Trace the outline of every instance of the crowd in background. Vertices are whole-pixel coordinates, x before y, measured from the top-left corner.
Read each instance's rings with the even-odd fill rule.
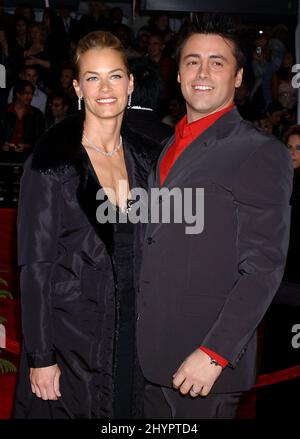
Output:
[[[173,128],[183,115],[185,111],[184,105],[176,79],[177,69],[175,58],[176,40],[182,29],[188,25],[189,15],[183,13],[178,30],[171,29],[169,14],[165,12],[148,13],[148,23],[134,31],[134,26],[129,27],[130,18],[124,16],[123,10],[119,7],[111,7],[100,0],[92,0],[88,2],[88,13],[80,15],[71,7],[63,4],[56,9],[46,8],[37,15],[30,3],[18,4],[13,14],[5,12],[3,0],[0,0],[0,63],[6,67],[6,89],[1,89],[0,100],[0,148],[4,151],[22,152],[32,149],[36,141],[47,127],[63,119],[66,115],[77,111],[77,99],[72,84],[75,74],[72,60],[78,40],[89,32],[96,30],[110,30],[122,41],[129,58],[148,57],[158,66],[161,86],[157,103],[152,103],[161,121]],[[295,31],[282,24],[274,26],[262,26],[240,23],[248,57],[242,85],[236,92],[236,104],[243,118],[251,121],[264,130],[282,139],[287,129],[296,122],[297,89],[292,87],[292,66],[295,62],[293,42]]]

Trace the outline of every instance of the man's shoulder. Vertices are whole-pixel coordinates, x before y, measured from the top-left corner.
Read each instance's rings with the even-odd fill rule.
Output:
[[[265,148],[272,148],[275,150],[283,150],[287,152],[287,148],[282,141],[272,134],[266,132],[252,122],[242,119],[240,125],[239,130],[238,137],[241,141],[241,143],[245,148],[249,148],[254,151],[255,150]]]

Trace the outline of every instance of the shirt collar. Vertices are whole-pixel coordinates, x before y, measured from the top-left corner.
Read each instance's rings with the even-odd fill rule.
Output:
[[[205,130],[224,114],[229,111],[235,107],[234,102],[223,109],[202,118],[190,123],[187,122],[187,114],[180,120],[176,126],[175,131],[175,138],[197,137],[197,135]]]

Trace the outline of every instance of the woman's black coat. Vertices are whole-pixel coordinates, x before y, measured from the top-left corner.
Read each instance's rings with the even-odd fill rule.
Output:
[[[116,292],[113,273],[114,255],[113,224],[97,224],[96,217],[97,202],[96,193],[100,187],[86,152],[81,143],[84,116],[75,115],[52,127],[46,132],[25,164],[21,185],[18,213],[18,261],[21,268],[21,291],[24,344],[15,407],[15,417],[53,417],[100,418],[113,416],[114,373],[115,340],[118,332],[118,320],[116,316]],[[123,127],[124,152],[130,186],[146,188],[148,175],[152,163],[159,151],[159,146]],[[29,379],[29,367],[44,367],[57,363],[61,369],[60,388],[62,396],[58,401],[46,402],[32,395]],[[134,416],[141,416],[141,379],[136,372],[135,407]],[[135,255],[134,264],[136,278],[139,271],[141,232],[134,234]]]

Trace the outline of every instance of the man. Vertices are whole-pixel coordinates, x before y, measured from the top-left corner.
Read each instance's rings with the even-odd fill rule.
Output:
[[[20,80],[14,85],[13,102],[7,106],[0,118],[0,145],[4,151],[29,153],[35,145],[36,142],[43,132],[44,128],[44,120],[42,112],[31,105],[34,88],[30,81]]]
[[[76,18],[73,18],[71,14],[73,7],[69,4],[63,4],[63,3],[59,5],[59,16],[64,29],[65,34],[65,38],[67,39],[69,44],[71,45],[72,49],[75,47],[78,42],[79,37],[80,33],[79,22]]]
[[[20,74],[20,79],[28,81],[33,85],[34,89],[31,105],[36,108],[40,110],[44,115],[45,113],[47,101],[47,95],[43,91],[38,88],[38,84],[39,76],[37,68],[33,66],[24,66]],[[9,105],[13,100],[13,88],[9,91],[8,101]]]
[[[88,14],[82,15],[79,21],[79,28],[80,32],[79,39],[90,32],[98,30],[106,30],[108,26],[107,20],[105,16],[105,12],[106,6],[102,0],[90,0],[88,4],[88,10],[89,8]]]
[[[162,142],[173,134],[174,130],[169,126],[160,121],[157,111],[159,100],[159,95],[163,86],[163,79],[158,65],[148,57],[129,58],[129,68],[134,77],[134,90],[130,99],[130,105],[126,112],[125,119],[130,128],[145,136],[152,138],[158,142]]]
[[[241,85],[245,59],[237,34],[229,20],[220,16],[206,15],[196,27],[189,27],[189,33],[178,48],[179,71],[178,78],[186,104],[187,115],[177,124],[175,134],[165,146],[150,177],[150,187],[167,189],[184,188],[204,188],[204,227],[202,232],[186,233],[187,222],[149,223],[146,230],[137,304],[137,345],[141,367],[147,381],[145,393],[145,418],[193,419],[210,418],[234,418],[241,393],[254,385],[256,376],[256,330],[280,284],[284,268],[288,243],[290,209],[289,205],[292,183],[292,167],[287,148],[274,137],[258,130],[251,124],[242,119],[233,103],[235,89]],[[200,202],[196,192],[193,201]],[[166,193],[160,199],[163,205]]]
[[[160,97],[160,103],[159,110],[161,114],[165,114],[167,109],[169,100],[176,85],[176,64],[174,60],[168,56],[167,57],[164,53],[165,46],[163,37],[161,33],[157,32],[153,33],[149,36],[148,50],[148,54],[151,59],[157,63],[161,71],[162,76],[164,81],[164,86],[161,92]]]
[[[46,119],[46,128],[48,128],[54,124],[55,124],[62,121],[68,115],[69,105],[69,99],[67,95],[62,93],[58,93],[56,94],[55,94],[51,97],[49,107],[50,105],[50,112]]]

